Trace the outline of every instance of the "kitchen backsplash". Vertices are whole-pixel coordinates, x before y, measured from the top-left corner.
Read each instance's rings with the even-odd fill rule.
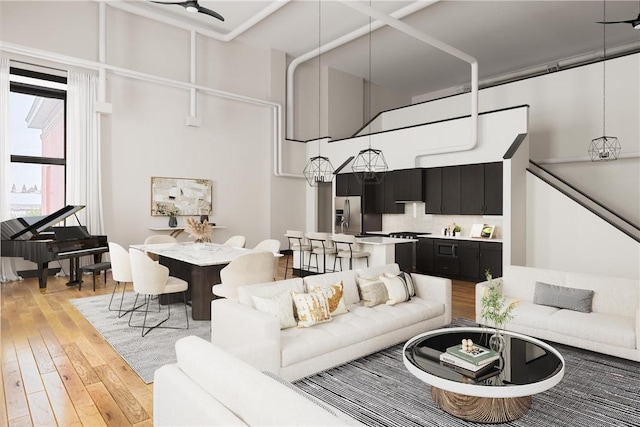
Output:
[[[502,216],[485,216],[463,215],[433,215],[424,213],[425,208],[424,203],[416,202],[418,203],[406,203],[404,214],[384,214],[382,220],[383,231],[388,232],[416,231],[428,232],[438,235],[442,234],[442,229],[454,223],[461,227],[461,235],[468,236],[470,232],[472,225],[477,223],[494,225],[495,227],[493,238],[502,239]]]

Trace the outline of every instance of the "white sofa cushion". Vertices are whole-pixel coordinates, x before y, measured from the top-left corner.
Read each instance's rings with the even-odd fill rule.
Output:
[[[284,367],[372,338],[443,314],[445,310],[444,303],[415,297],[410,301],[390,306],[384,304],[373,307],[366,307],[359,305],[348,306],[349,313],[333,318],[332,322],[320,324],[306,329],[295,328],[283,330],[281,336],[282,359],[280,364]]]
[[[506,324],[506,329],[509,329],[509,324],[513,323],[515,324],[528,326],[533,325],[539,329],[545,330],[549,329],[548,321],[550,316],[559,311],[560,309],[553,307],[535,304],[530,301],[522,300],[516,307],[513,312],[514,318]],[[510,299],[507,299],[507,303],[510,303]]]
[[[512,296],[533,302],[534,298],[535,282],[538,281],[554,285],[562,286],[565,285],[567,273],[561,271],[540,269],[536,268],[534,273],[530,267],[516,266],[510,265],[504,267],[502,291],[504,295]]]
[[[292,296],[290,291],[286,291],[272,297],[262,297],[254,295],[252,297],[255,308],[259,311],[276,317],[279,319],[281,329],[284,329],[296,326],[297,324],[294,314]]]
[[[238,301],[242,304],[256,309],[252,296],[256,296],[264,298],[271,298],[283,293],[292,291],[299,292],[304,292],[303,280],[300,278],[294,278],[285,280],[242,286],[238,288]]]
[[[322,286],[328,286],[342,281],[343,285],[343,296],[346,304],[348,305],[353,304],[358,302],[360,298],[357,290],[355,272],[351,270],[346,270],[346,271],[316,275],[312,275],[304,277],[304,285],[307,292],[311,290],[313,287]]]
[[[561,334],[597,343],[601,343],[619,347],[634,349],[636,345],[635,322],[633,318],[611,315],[600,313],[584,313],[563,309],[555,313],[548,318],[549,329]]]
[[[607,277],[574,273],[567,273],[566,285],[577,288],[593,290],[594,294],[592,306],[592,311],[595,312],[631,317],[636,317],[636,310],[640,309],[640,287],[637,280],[622,278]]]

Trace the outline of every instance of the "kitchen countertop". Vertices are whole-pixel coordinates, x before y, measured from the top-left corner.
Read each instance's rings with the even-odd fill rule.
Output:
[[[409,239],[395,238],[380,236],[367,236],[363,237],[357,237],[356,242],[360,244],[381,245],[391,245],[404,243],[417,242],[417,239]]]
[[[502,243],[503,241],[502,239],[492,238],[491,239],[487,238],[480,238],[472,237],[461,235],[452,236],[446,235],[448,236],[433,234],[427,234],[423,235],[419,235],[416,237],[421,238],[443,239],[454,240],[479,241],[480,242],[491,242]]]

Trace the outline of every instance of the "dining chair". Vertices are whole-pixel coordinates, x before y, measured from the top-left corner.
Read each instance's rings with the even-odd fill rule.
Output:
[[[123,310],[122,306],[124,301],[127,283],[133,283],[129,251],[115,242],[108,242],[110,260],[111,266],[112,278],[116,283],[113,290],[108,308],[109,311],[118,311],[118,318],[120,318],[131,311],[140,307],[135,307],[135,303],[132,309],[127,310]],[[113,300],[117,289],[122,283],[122,293],[120,301],[119,308],[116,309],[112,307]]]
[[[133,314],[142,311],[134,310],[131,311],[128,323],[130,327],[135,327],[142,328],[142,337],[146,336],[150,331],[157,328],[176,329],[189,329],[189,322],[187,309],[186,292],[188,288],[188,283],[181,279],[169,275],[169,269],[165,266],[155,262],[148,257],[143,251],[137,250],[131,250],[129,254],[130,256],[133,285],[134,290],[137,294],[135,299],[134,306],[136,305],[139,297],[143,295],[144,301],[144,319],[142,325],[136,325],[132,324]],[[164,295],[175,294],[176,293],[182,293],[184,305],[186,322],[186,327],[182,328],[178,327],[160,326],[170,319],[171,314],[170,310],[172,304],[167,300],[167,316],[151,327],[146,324],[149,311],[149,307],[152,297]],[[161,299],[157,297],[158,303],[158,311],[161,311]]]
[[[233,236],[223,243],[223,245],[228,246],[236,247],[240,248],[244,248],[246,243],[246,240],[245,236],[238,235],[234,236]]]
[[[146,238],[144,242],[145,245],[155,244],[168,243],[177,243],[177,239],[171,235],[155,234],[156,235],[151,235]],[[152,260],[157,261],[159,260],[159,256],[156,254],[144,251]]]
[[[273,270],[274,254],[269,251],[260,251],[258,252],[249,252],[236,258],[220,271],[220,275],[221,283],[213,285],[212,290],[213,294],[219,297],[232,298],[237,298],[237,288],[246,285],[270,282],[274,281]]]
[[[277,277],[279,264],[280,255],[280,251],[281,241],[274,239],[267,239],[258,243],[252,250],[256,252],[263,251],[271,251],[274,255],[274,261],[273,259],[274,267],[274,274],[273,272],[274,279]]]
[[[365,251],[360,251],[355,249],[357,243],[355,235],[341,234],[335,234],[332,238],[337,250],[334,260],[334,272],[335,268],[336,260],[340,259],[340,270],[342,271],[343,268],[342,263],[343,258],[349,258],[349,269],[353,270],[353,260],[358,259],[365,258],[367,263],[367,268],[369,265],[369,259],[370,253]]]

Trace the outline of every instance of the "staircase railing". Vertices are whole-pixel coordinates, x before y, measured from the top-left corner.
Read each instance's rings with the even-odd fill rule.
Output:
[[[640,227],[636,224],[594,199],[564,180],[538,164],[530,160],[528,169],[526,170],[557,190],[610,224],[636,241],[640,243]]]

